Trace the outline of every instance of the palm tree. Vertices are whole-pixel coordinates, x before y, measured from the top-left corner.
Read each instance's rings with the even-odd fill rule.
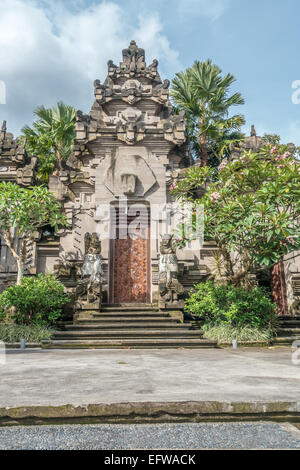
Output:
[[[32,127],[27,126],[23,127],[22,131],[26,140],[26,148],[29,154],[39,157],[38,174],[40,180],[47,181],[50,175],[56,170],[59,172],[63,170],[64,163],[70,155],[72,150],[73,140],[75,137],[75,122],[76,110],[71,106],[66,105],[62,102],[58,102],[56,106],[48,109],[41,105],[35,109],[34,114],[38,119],[33,123]]]
[[[229,117],[229,109],[231,106],[244,104],[244,100],[239,92],[229,96],[229,89],[232,84],[236,80],[233,75],[228,74],[223,77],[221,69],[212,63],[210,59],[205,62],[195,61],[193,66],[180,73],[177,73],[172,83],[171,91],[171,95],[177,107],[181,110],[185,111],[187,119],[187,134],[191,141],[195,143],[199,147],[202,165],[206,166],[209,155],[209,145],[217,141],[230,140],[230,133],[232,131],[236,139],[236,132],[245,122],[244,116],[239,114]]]

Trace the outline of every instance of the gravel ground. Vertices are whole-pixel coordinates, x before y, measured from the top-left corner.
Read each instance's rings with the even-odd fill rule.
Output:
[[[300,432],[289,425],[285,428],[276,423],[257,422],[253,423],[217,423],[138,425],[56,425],[34,426],[16,426],[0,428],[0,450],[17,450],[24,449],[28,450],[87,449],[100,450],[181,449],[189,450],[196,449],[300,449]]]

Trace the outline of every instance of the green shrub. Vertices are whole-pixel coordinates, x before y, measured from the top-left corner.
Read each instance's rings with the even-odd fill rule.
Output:
[[[8,324],[0,323],[0,340],[8,343],[11,342],[18,342],[22,339],[24,339],[28,342],[39,342],[45,340],[49,340],[51,337],[52,331],[49,327],[36,325],[26,325]]]
[[[23,325],[28,325],[32,324],[39,325],[49,325],[54,324],[61,315],[63,306],[68,302],[69,298],[64,292],[64,286],[52,275],[48,274],[46,275],[40,274],[36,277],[24,277],[20,285],[15,285],[8,288],[0,295],[0,313],[3,318],[11,307],[15,308],[14,319],[15,323]]]
[[[257,328],[265,328],[269,327],[273,328],[276,318],[275,312],[276,306],[264,289],[258,287],[251,290],[235,287],[232,285],[217,285],[210,281],[206,281],[208,282],[197,284],[185,302],[185,311],[197,317],[203,318],[206,324],[213,326],[224,324],[230,325],[233,327],[240,327],[247,326]]]
[[[204,324],[203,327],[204,332],[204,336],[209,339],[218,341],[220,343],[231,343],[235,339],[239,342],[263,342],[261,341],[267,342],[271,341],[273,337],[273,331],[269,328],[261,328],[245,326],[238,327],[234,327],[230,325],[226,324],[216,325],[214,326],[210,324]]]

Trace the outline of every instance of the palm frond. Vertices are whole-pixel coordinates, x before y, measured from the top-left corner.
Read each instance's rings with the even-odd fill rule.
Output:
[[[32,127],[24,126],[22,131],[27,140],[26,145],[27,150],[31,155],[35,155],[39,157],[39,165],[38,169],[41,181],[47,180],[49,175],[54,171],[57,162],[62,161],[66,161],[72,150],[72,146],[75,135],[75,121],[76,113],[75,109],[71,106],[66,105],[62,102],[58,102],[56,106],[52,108],[47,108],[40,106],[35,109],[34,113],[37,118]]]

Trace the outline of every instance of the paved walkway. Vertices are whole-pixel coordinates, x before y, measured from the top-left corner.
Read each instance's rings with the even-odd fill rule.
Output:
[[[78,405],[104,403],[145,402],[208,401],[236,402],[255,401],[279,401],[300,402],[300,367],[291,363],[291,349],[250,349],[178,350],[9,350],[6,356],[6,364],[0,364],[0,407],[17,407],[33,405],[60,405],[69,404]]]
[[[77,425],[10,427],[0,428],[0,449],[49,450],[66,449],[94,450],[157,449],[182,449],[186,450],[197,449],[300,449],[300,431],[288,424],[281,425],[273,423],[217,423],[183,424],[137,425]],[[135,456],[134,462],[125,461],[131,467],[139,466]],[[194,462],[201,464],[199,455]],[[142,458],[148,463],[146,455]],[[169,455],[175,455],[173,450]],[[113,457],[108,452],[107,456]]]

